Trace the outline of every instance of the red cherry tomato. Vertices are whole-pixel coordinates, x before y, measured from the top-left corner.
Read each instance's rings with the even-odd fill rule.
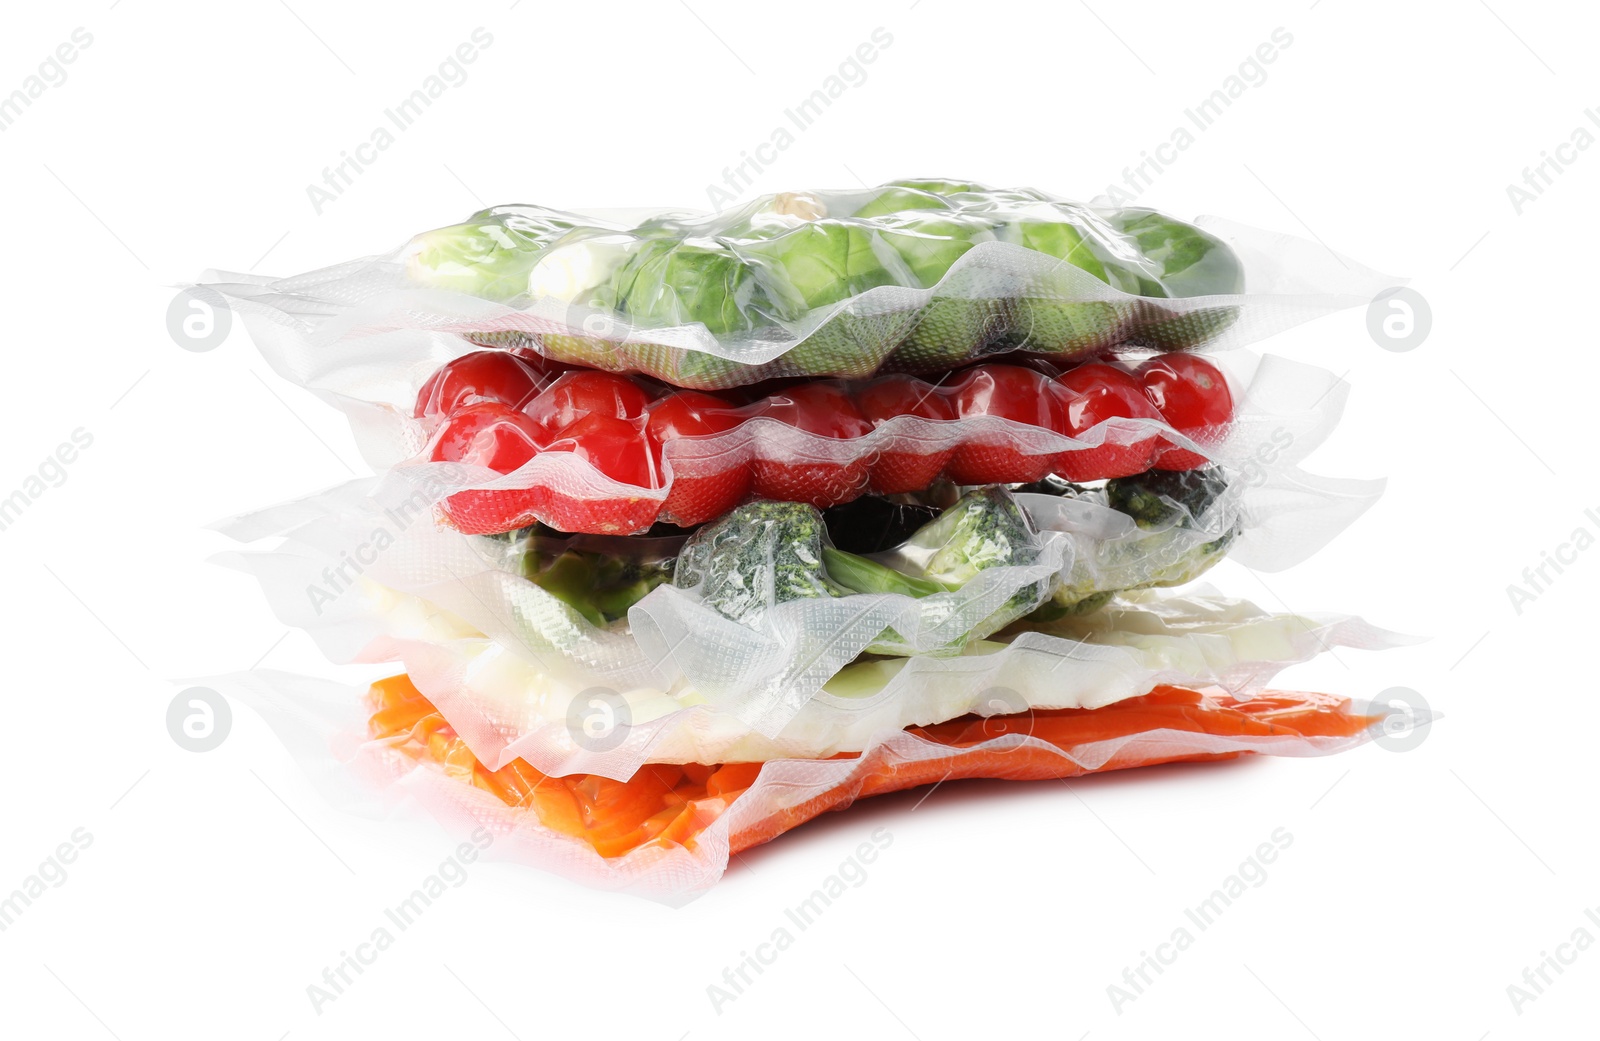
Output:
[[[640,488],[659,488],[660,481],[653,457],[639,423],[591,412],[565,427],[543,451],[550,452],[571,452],[586,460],[602,473],[616,481]]]
[[[855,401],[863,417],[875,428],[898,416],[914,416],[931,420],[950,420],[956,418],[956,409],[935,386],[907,375],[892,375],[871,381],[855,393]],[[908,433],[903,432],[895,448],[881,452],[870,468],[870,487],[878,495],[924,491],[948,465],[955,449],[931,446],[920,451]]]
[[[539,429],[526,415],[502,403],[489,401],[469,405],[452,412],[434,439],[431,458],[437,461],[463,462],[487,467],[501,473],[510,473],[536,455]]]
[[[1155,357],[1142,364],[1136,372],[1148,399],[1172,428],[1201,444],[1214,443],[1224,436],[1233,417],[1234,403],[1226,379],[1215,365],[1200,356],[1184,353],[1173,353]],[[1169,444],[1160,450],[1154,464],[1160,469],[1185,470],[1204,465],[1207,460],[1194,452]]]
[[[547,453],[570,452],[586,460],[606,477],[640,490],[660,488],[661,478],[641,420],[625,420],[592,412],[567,426],[546,449]],[[663,502],[655,496],[623,492],[611,497],[596,497],[594,490],[568,491],[566,481],[534,490],[542,495],[541,520],[563,531],[626,534],[644,530],[658,517]]]
[[[499,350],[484,350],[470,353],[448,362],[433,373],[419,391],[413,414],[414,418],[437,415],[449,415],[464,406],[486,401],[496,402],[518,409],[536,394],[543,384],[544,370],[517,354]]]
[[[525,410],[536,423],[551,435],[558,435],[575,422],[587,415],[623,420],[632,420],[642,416],[651,400],[651,395],[632,380],[618,374],[592,370],[578,370],[565,373],[525,406]]]
[[[575,366],[546,357],[534,349],[525,347],[506,348],[506,352],[520,359],[541,376],[542,385],[546,385],[565,372],[573,370]]]
[[[1066,400],[1067,432],[1074,437],[1081,437],[1105,421],[1118,418],[1159,421],[1161,417],[1146,397],[1138,381],[1126,371],[1111,365],[1090,363],[1065,371],[1057,380]],[[1148,470],[1160,443],[1159,437],[1152,433],[1132,443],[1122,443],[1121,436],[1106,431],[1101,446],[1063,452],[1056,459],[1056,471],[1069,480],[1084,481],[1133,475]]]
[[[686,527],[720,517],[744,499],[749,492],[752,478],[744,453],[731,446],[700,446],[684,443],[672,450],[673,464],[672,484],[663,508],[666,517]],[[709,394],[680,390],[650,405],[645,428],[659,468],[669,443],[719,434],[738,426],[743,419],[727,401]]]
[[[866,457],[841,461],[848,449],[833,445],[799,446],[781,438],[767,438],[767,445],[758,445],[757,457],[752,464],[755,492],[763,498],[780,501],[806,502],[822,508],[854,499],[866,489],[869,461]],[[860,438],[872,430],[843,389],[832,383],[809,383],[787,388],[766,398],[748,411],[749,416],[775,419],[787,425],[824,438],[842,440]]]
[[[738,425],[741,420],[730,403],[714,395],[693,391],[677,391],[655,402],[648,409],[647,429],[655,443],[664,444],[679,437],[694,437],[720,433]]]
[[[1059,391],[1048,377],[1033,369],[1015,365],[987,364],[974,368],[954,389],[953,405],[960,418],[996,416],[1031,427],[1064,433],[1066,419]],[[955,451],[945,472],[956,484],[987,484],[1037,481],[1049,473],[1055,456],[1047,452],[1028,452],[1030,435],[1017,431],[995,431],[971,437]]]

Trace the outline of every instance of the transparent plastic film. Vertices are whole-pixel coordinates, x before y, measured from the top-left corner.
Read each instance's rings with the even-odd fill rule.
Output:
[[[1343,410],[1348,390],[1331,371],[1278,358],[1237,351],[1215,361],[1157,356],[1135,367],[1094,363],[1060,371],[1052,366],[981,365],[934,383],[900,375],[854,384],[828,381],[752,390],[746,403],[590,371],[566,373],[541,386],[517,357],[495,350],[468,356],[425,380],[415,416],[387,413],[387,430],[367,411],[357,432],[385,443],[363,446],[368,455],[400,462],[410,481],[436,486],[441,512],[453,526],[471,534],[497,534],[539,524],[564,532],[631,535],[661,524],[692,526],[720,517],[739,504],[758,500],[804,502],[824,509],[870,495],[908,495],[935,502],[945,487],[1036,482],[1051,475],[1082,484],[1158,470],[1184,471],[1218,463],[1250,482],[1302,459],[1330,434]]]
[[[1272,615],[1248,605],[1201,597],[1158,617],[1138,587],[1176,582],[1214,558],[1217,533],[1235,533],[1240,507],[1220,498],[1180,524],[1168,517],[1145,529],[1101,501],[1039,494],[980,493],[915,532],[882,558],[918,557],[887,580],[914,584],[976,568],[973,580],[939,592],[861,592],[833,586],[829,570],[794,599],[778,600],[790,565],[781,546],[794,530],[760,526],[673,576],[641,592],[636,563],[651,572],[698,539],[715,545],[717,524],[679,538],[532,537],[542,572],[529,577],[526,545],[427,526],[393,527],[397,513],[368,499],[374,482],[359,483],[232,524],[241,537],[263,538],[285,522],[294,528],[275,550],[230,555],[229,562],[257,576],[280,619],[308,630],[336,660],[400,661],[486,763],[517,755],[551,772],[585,771],[626,778],[644,761],[823,754],[852,749],[882,725],[898,727],[980,710],[995,689],[1032,706],[1067,707],[1141,693],[1155,682],[1221,683],[1239,691],[1330,646],[1392,647],[1396,638],[1349,618]],[[1058,611],[1052,592],[1097,573],[1125,589],[1076,610]],[[639,599],[614,620],[592,617],[599,605],[627,590]],[[706,572],[721,568],[722,580],[760,595],[707,596]],[[625,578],[598,591],[568,585],[576,573],[590,580],[616,565]],[[824,530],[811,528],[801,557],[827,550]],[[1016,553],[1022,561],[978,568],[980,554]],[[608,726],[602,739],[585,732],[596,703]],[[1010,525],[1016,546],[1005,546],[988,525]],[[870,582],[883,582],[879,561],[861,558]],[[1194,500],[1170,499],[1161,508],[1178,515]],[[1247,551],[1254,539],[1244,530],[1228,542]],[[1120,621],[1107,632],[1100,621],[1114,610]],[[349,584],[334,588],[328,576],[342,571]],[[868,649],[897,658],[860,658]]]
[[[1380,650],[1415,642],[1345,614],[1275,613],[1196,584],[1223,558],[1264,573],[1292,567],[1323,548],[1377,500],[1383,481],[1320,477],[1300,467],[1340,422],[1349,388],[1333,371],[1241,348],[1296,323],[1369,302],[1400,283],[1315,243],[1206,218],[1191,221],[1103,199],[1087,206],[1039,191],[927,178],[847,191],[797,191],[762,197],[727,212],[590,217],[537,206],[494,206],[379,255],[285,279],[230,275],[210,281],[278,374],[343,411],[373,475],[214,525],[243,546],[216,559],[256,578],[277,618],[308,633],[331,660],[389,674],[366,690],[260,671],[214,681],[257,708],[324,787],[363,812],[423,806],[449,827],[492,838],[492,855],[557,871],[592,885],[680,901],[716,882],[735,853],[857,799],[957,778],[1047,779],[1171,762],[1339,752],[1373,738],[1390,713],[1333,696],[1269,689],[1281,670],[1337,648]]]
[[[678,387],[717,390],[777,378],[866,377],[882,372],[935,372],[1020,350],[1068,361],[1123,346],[1166,351],[1240,346],[1332,310],[1366,304],[1377,292],[1400,283],[1315,244],[1207,218],[1191,223],[1142,207],[1079,204],[1036,191],[924,179],[853,191],[788,192],[717,214],[663,214],[630,226],[534,206],[498,206],[480,212],[461,224],[424,233],[393,253],[277,281],[236,276],[212,285],[242,314],[284,375],[312,378],[330,351],[355,359],[378,340],[386,353],[435,368],[463,344],[528,348],[557,363],[651,376]]]
[[[336,767],[368,788],[421,803],[451,832],[489,831],[489,856],[548,870],[598,888],[628,891],[665,902],[682,903],[716,884],[734,854],[859,799],[954,779],[979,778],[1026,780],[1066,777],[1163,763],[1228,759],[1244,755],[1315,756],[1345,751],[1375,737],[1390,711],[1320,694],[1270,690],[1243,702],[1218,689],[1159,688],[1108,707],[969,716],[884,734],[858,755],[827,759],[777,759],[762,763],[691,763],[648,766],[626,782],[587,775],[551,776],[517,760],[492,770],[476,758],[431,702],[404,675],[378,682],[368,691],[307,688],[286,676],[257,676],[209,681],[258,710],[312,772],[328,777]],[[353,732],[351,717],[366,714],[364,734]]]

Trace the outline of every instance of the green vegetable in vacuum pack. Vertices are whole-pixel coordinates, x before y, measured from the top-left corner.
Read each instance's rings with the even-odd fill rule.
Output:
[[[822,567],[825,527],[819,511],[807,504],[758,501],[738,507],[719,520],[703,526],[689,539],[679,556],[673,580],[676,587],[697,593],[703,602],[734,621],[754,626],[768,610],[786,601],[842,595],[844,591],[829,580]]]
[[[1069,490],[1068,494],[1103,495],[1106,505],[1132,519],[1135,528],[1125,535],[1095,543],[1090,552],[1076,558],[1048,603],[1033,616],[1038,622],[1068,614],[1085,614],[1102,606],[1116,593],[1137,589],[1174,586],[1194,580],[1223,558],[1239,531],[1235,523],[1218,532],[1210,529],[1216,522],[1213,508],[1225,494],[1228,485],[1219,466],[1190,471],[1156,471],[1108,481],[1102,493]]]
[[[791,192],[763,197],[735,211],[707,216],[663,215],[626,229],[532,206],[496,207],[466,222],[418,236],[407,250],[407,272],[416,281],[497,301],[539,317],[463,333],[476,343],[532,346],[559,361],[648,374],[692,388],[717,389],[788,376],[859,378],[888,368],[913,372],[942,371],[999,351],[1028,349],[1069,359],[1125,342],[1168,349],[1191,349],[1216,338],[1238,318],[1237,305],[1193,308],[1170,303],[1185,297],[1238,294],[1244,290],[1242,263],[1226,243],[1202,229],[1145,208],[1088,208],[1029,189],[1000,190],[965,181],[901,180],[872,190]]]

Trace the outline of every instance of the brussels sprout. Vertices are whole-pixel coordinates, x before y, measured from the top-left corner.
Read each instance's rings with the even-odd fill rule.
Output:
[[[1160,268],[1160,278],[1166,292],[1145,294],[1174,297],[1243,293],[1244,283],[1242,267],[1237,256],[1225,243],[1194,225],[1165,216],[1153,210],[1135,208],[1119,211],[1108,219],[1112,226],[1132,237],[1140,252]]]
[[[648,326],[673,326],[700,323],[715,336],[751,329],[762,323],[757,309],[770,310],[764,290],[751,265],[732,251],[707,240],[681,242],[663,239],[646,242],[614,282],[618,308],[636,324]]]
[[[657,238],[644,242],[630,262],[618,274],[600,301],[635,325],[665,327],[699,323],[716,338],[772,325],[777,308],[756,265],[724,244],[710,239]],[[644,343],[622,344],[623,353],[632,363],[649,371],[671,370],[682,384],[714,387],[740,368],[739,363],[701,351],[681,351]]]
[[[1134,208],[1107,215],[1111,226],[1131,237],[1138,250],[1160,273],[1158,282],[1142,278],[1138,295],[1150,297],[1185,297],[1238,294],[1244,291],[1243,270],[1238,257],[1225,243],[1195,226],[1146,209]],[[1236,307],[1207,308],[1185,313],[1152,304],[1132,329],[1132,340],[1162,350],[1190,349],[1213,339],[1233,324],[1239,314]]]
[[[947,196],[959,194],[983,194],[992,191],[986,186],[970,182],[959,182],[942,179],[913,179],[888,182],[885,187],[894,187],[911,189],[939,196]]]
[[[905,371],[928,371],[952,367],[974,358],[1008,328],[1016,294],[1015,279],[993,269],[968,267],[946,279],[953,264],[976,244],[995,239],[991,223],[976,217],[931,215],[903,218],[885,229],[884,239],[902,257],[920,288],[939,286],[939,290],[922,310],[915,326],[894,353],[896,367]]]
[[[613,370],[625,367],[615,293],[615,282],[638,252],[639,240],[630,234],[591,234],[585,238],[576,234],[546,250],[528,275],[528,289],[534,300],[551,299],[566,303],[565,319],[572,332],[537,334],[540,351],[557,361]]]
[[[481,211],[465,222],[416,235],[406,252],[409,276],[423,283],[504,302],[528,293],[529,275],[547,247],[580,225],[564,215],[529,207],[500,207]]]
[[[769,292],[783,300],[786,312],[798,319],[807,313],[834,305],[880,285],[909,285],[912,273],[875,227],[844,221],[824,219],[808,222],[764,240],[739,244],[738,250],[760,261],[773,282]],[[869,314],[847,307],[830,317],[784,356],[794,375],[857,377],[871,375],[911,329],[916,312],[909,308]]]
[[[873,218],[902,212],[926,210],[949,210],[951,206],[933,186],[944,185],[946,182],[892,182],[872,190],[872,197],[868,202],[856,209],[851,216],[857,219]]]
[[[902,282],[890,265],[899,263],[894,253],[880,242],[877,228],[849,221],[823,219],[808,222],[762,240],[739,245],[740,251],[767,260],[774,275],[781,280],[781,293],[800,309],[808,311],[827,306],[878,286]]]
[[[1065,221],[1020,221],[1003,229],[1002,234],[1009,241],[1060,260],[1061,264],[1030,285],[1017,302],[1009,337],[1019,349],[1070,356],[1087,353],[1117,342],[1132,305],[1119,301],[1085,301],[1072,299],[1081,294],[1082,272],[1120,289],[1131,280],[1130,274],[1115,259],[1109,262],[1096,252],[1081,226]]]

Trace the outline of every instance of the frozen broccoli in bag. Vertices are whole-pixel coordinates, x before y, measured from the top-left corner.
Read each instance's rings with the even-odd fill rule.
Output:
[[[825,548],[824,559],[832,579],[857,592],[893,592],[928,599],[923,615],[923,625],[936,624],[959,612],[972,613],[965,597],[958,595],[982,573],[992,568],[1032,566],[1041,561],[1043,544],[1029,517],[1006,488],[995,486],[970,490],[937,518],[894,549],[869,558]],[[946,649],[957,650],[969,640],[985,637],[1034,610],[1051,594],[1052,576],[1019,583],[995,609],[977,618],[970,618]],[[902,636],[890,630],[868,648],[875,653],[909,653]]]
[[[736,508],[719,520],[700,528],[681,551],[673,575],[674,586],[697,593],[704,603],[732,620],[753,626],[775,605],[793,600],[841,595],[845,590],[831,582],[822,567],[825,526],[819,513],[807,504],[760,501]]]
[[[1220,467],[1211,466],[1191,471],[1151,471],[1131,477],[1112,479],[1096,494],[1068,485],[1052,491],[1094,496],[1133,521],[1133,527],[1123,535],[1087,545],[1088,552],[1075,557],[1069,572],[1056,588],[1050,602],[1033,615],[1034,621],[1045,621],[1067,614],[1083,614],[1101,607],[1117,592],[1178,585],[1194,580],[1221,560],[1237,535],[1239,527],[1230,520],[1220,532],[1213,510],[1227,491],[1227,482]]]
[[[974,618],[970,599],[959,594],[985,570],[1000,567],[1025,567],[1040,562],[1042,542],[1027,516],[1009,492],[997,487],[973,490],[894,549],[871,557],[839,550],[829,543],[822,515],[806,504],[759,502],[740,507],[696,532],[681,552],[672,582],[679,588],[698,593],[703,603],[736,622],[754,626],[774,605],[796,599],[894,593],[925,601],[921,625],[931,630],[956,618],[966,619],[958,631],[946,633],[949,651],[958,650],[967,640],[984,637],[1033,610],[1049,596],[1052,577],[1022,583],[991,609]],[[912,654],[905,637],[891,629],[881,634],[867,650],[881,654]]]

